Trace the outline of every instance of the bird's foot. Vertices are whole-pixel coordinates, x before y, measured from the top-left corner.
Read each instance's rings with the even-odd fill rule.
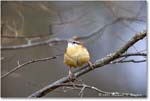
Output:
[[[74,73],[71,72],[73,71],[69,70],[69,79],[71,82],[75,81],[79,82],[83,82],[83,81],[77,78],[74,74]]]
[[[94,67],[91,61],[88,61],[89,68],[90,67],[93,71]]]
[[[69,80],[71,81],[76,79],[76,77],[69,69]]]

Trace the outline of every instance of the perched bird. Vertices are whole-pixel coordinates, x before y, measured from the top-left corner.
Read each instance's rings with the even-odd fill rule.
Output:
[[[65,63],[68,67],[69,65],[69,76],[71,79],[75,76],[74,75],[71,70],[71,68],[81,67],[83,65],[87,63],[91,66],[90,57],[88,50],[87,51],[86,47],[84,47],[83,43],[82,43],[79,41],[73,40],[69,40],[68,43],[68,47],[67,45],[66,51],[64,55],[64,65]]]

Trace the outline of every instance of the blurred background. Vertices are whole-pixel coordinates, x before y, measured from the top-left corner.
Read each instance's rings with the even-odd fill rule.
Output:
[[[50,39],[55,38],[66,39],[74,37],[72,36],[85,37],[82,41],[84,42],[91,55],[91,59],[94,63],[98,59],[102,58],[111,53],[116,51],[122,46],[133,36],[137,33],[147,29],[147,3],[144,1],[110,1],[106,2],[98,1],[91,2],[81,1],[76,2],[74,1],[59,1],[43,2],[35,1],[37,2],[27,1],[14,2],[8,1],[1,1],[1,44],[3,46],[10,46],[17,45],[28,44],[36,42],[41,42]],[[68,75],[68,68],[64,65],[63,60],[63,56],[61,56],[56,59],[42,62],[38,62],[30,64],[25,66],[21,69],[2,79],[1,80],[1,93],[2,97],[26,97],[45,86],[67,75]],[[86,84],[94,86],[102,90],[107,91],[127,92],[132,93],[138,93],[146,95],[147,93],[147,74],[146,61],[141,63],[131,63],[111,64],[94,70],[80,77]],[[43,45],[35,47],[25,48],[22,49],[4,50],[1,51],[1,72],[2,74],[6,73],[18,65],[30,60],[49,57],[64,53],[66,48],[67,44],[61,43],[62,44],[47,45]],[[44,97],[80,97],[79,94],[80,90],[73,90],[69,89],[65,93],[61,87],[51,92]],[[146,38],[137,43],[126,52],[129,53],[137,53],[139,52],[146,53]],[[83,97],[99,97],[97,92],[91,90],[85,89]],[[130,59],[140,60],[144,57],[135,57]]]

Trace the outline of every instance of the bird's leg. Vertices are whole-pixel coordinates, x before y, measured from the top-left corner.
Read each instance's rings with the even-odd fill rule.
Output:
[[[78,79],[77,78],[71,70],[71,67],[69,67],[69,79],[72,83],[72,79],[73,80],[80,82],[84,82],[82,80]]]
[[[88,61],[89,68],[90,67],[93,71],[94,68],[91,61]]]
[[[69,79],[72,80],[76,78],[72,71],[71,72],[71,67],[69,67]]]

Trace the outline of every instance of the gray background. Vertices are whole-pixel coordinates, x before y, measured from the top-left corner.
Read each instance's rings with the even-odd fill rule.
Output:
[[[70,38],[73,36],[83,36],[88,35],[96,31],[101,28],[105,25],[110,23],[118,17],[125,17],[123,18],[135,17],[141,20],[128,21],[124,20],[112,25],[105,29],[104,33],[99,33],[93,38],[89,40],[83,40],[85,44],[91,55],[91,59],[93,62],[99,59],[104,57],[108,54],[114,52],[122,46],[136,33],[145,30],[147,26],[146,22],[147,14],[147,7],[146,2],[142,1],[137,2],[133,1],[116,2],[112,1],[106,2],[77,2],[70,1],[66,2],[1,2],[2,10],[2,23],[8,24],[10,28],[6,28],[3,33],[5,35],[14,35],[27,36],[41,34],[49,34],[49,27],[51,24],[53,34],[43,38],[41,40],[46,40],[50,38]],[[63,63],[63,56],[62,56],[54,60],[42,62],[35,63],[28,65],[21,69],[13,73],[7,77],[1,80],[2,97],[26,97],[45,86],[55,81],[68,74],[68,69]],[[80,77],[86,84],[94,86],[102,90],[108,91],[112,91],[125,92],[147,94],[147,73],[146,62],[142,63],[134,63],[114,64],[108,65],[90,72]],[[67,44],[59,44],[57,45],[51,45],[53,46],[46,45],[30,48],[16,50],[2,51],[2,61],[1,59],[2,74],[7,72],[13,68],[17,66],[17,60],[20,64],[33,59],[42,58],[56,55],[64,52]],[[63,88],[59,88],[44,97],[79,97],[79,90],[69,90],[64,93],[62,89]],[[137,43],[131,48],[126,52],[130,53],[134,53],[138,51],[146,52],[146,37],[145,39]],[[2,46],[11,45],[22,44],[28,41],[24,39],[14,39],[2,38]],[[90,90],[85,90],[83,97],[98,97],[97,92]],[[133,58],[139,60],[144,58],[139,57]],[[16,29],[17,33],[11,30],[11,28]],[[35,42],[40,40],[38,39],[34,39]]]

